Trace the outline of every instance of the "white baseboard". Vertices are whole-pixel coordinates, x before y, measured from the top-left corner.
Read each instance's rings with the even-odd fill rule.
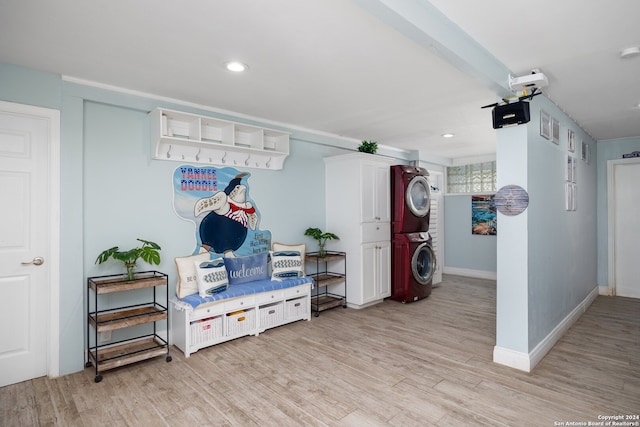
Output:
[[[519,352],[498,346],[494,346],[493,359],[494,363],[495,363],[511,367],[526,372],[530,372],[531,368],[529,355],[526,353]]]
[[[608,285],[602,286],[603,285],[599,286],[599,295],[610,296],[614,296],[612,295],[613,293],[611,289],[610,289]]]
[[[484,279],[493,280],[497,280],[497,273],[494,271],[489,271],[466,269],[462,268],[450,267],[445,266],[442,273],[447,274]]]
[[[546,337],[528,354],[497,346],[494,347],[494,362],[527,372],[531,372],[564,334],[580,317],[589,307],[599,294],[600,289],[596,286]]]
[[[564,334],[581,316],[589,307],[599,294],[599,287],[595,287],[569,314],[530,352],[531,366],[531,370],[535,367],[551,349],[555,344]]]
[[[348,308],[359,309],[363,309],[374,305],[379,304],[383,302],[383,299],[379,299],[381,300],[378,300],[363,304],[359,305],[347,302],[347,306]]]

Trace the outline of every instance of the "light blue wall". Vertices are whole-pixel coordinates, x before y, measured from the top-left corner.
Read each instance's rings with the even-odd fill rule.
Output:
[[[61,198],[60,298],[60,375],[83,370],[86,329],[86,277],[120,272],[120,266],[110,263],[97,266],[93,263],[98,253],[111,246],[132,247],[137,237],[153,240],[162,246],[162,264],[156,269],[169,273],[170,293],[174,292],[176,279],[173,258],[190,253],[195,247],[194,227],[173,213],[171,181],[173,170],[182,163],[150,159],[149,136],[147,113],[158,106],[254,124],[259,123],[189,107],[62,81],[60,76],[0,63],[0,100],[47,107],[61,110]],[[248,169],[250,192],[262,216],[261,228],[271,230],[274,241],[315,243],[302,235],[309,226],[324,226],[324,157],[341,154],[354,149],[357,142],[291,129],[283,129],[291,132],[290,154],[282,171]],[[380,154],[399,158],[399,162],[407,162],[407,153],[381,148]],[[112,297],[105,304],[117,303],[117,297]]]
[[[529,233],[529,342],[530,350],[552,331],[597,285],[596,193],[596,165],[594,160],[589,164],[581,160],[581,141],[587,142],[595,154],[595,141],[581,129],[554,104],[544,97],[535,97],[532,106],[531,123],[528,127],[528,188],[530,201],[528,229]],[[568,129],[575,131],[576,149],[571,155],[576,159],[577,211],[565,211],[565,167],[568,150]],[[560,144],[556,145],[540,136],[540,108],[560,120]]]
[[[597,156],[596,160],[597,168],[597,221],[598,257],[597,269],[598,273],[598,285],[606,287],[609,285],[608,280],[608,211],[607,162],[610,160],[622,159],[623,154],[627,154],[636,151],[640,151],[640,138],[628,138],[630,139],[607,140],[597,142]]]
[[[497,247],[496,346],[524,353],[528,353],[528,290],[527,283],[528,273],[529,235],[527,226],[529,213],[529,208],[517,216],[506,216],[499,212],[497,218]],[[528,168],[527,153],[527,125],[501,129],[496,133],[497,141],[497,188],[508,185],[517,185],[528,191],[527,172]]]
[[[587,142],[595,153],[595,142],[564,114],[558,107],[541,95],[531,102],[531,121],[527,126],[498,130],[498,187],[514,184],[523,186],[529,193],[529,206],[525,213],[514,217],[498,216],[498,274],[497,341],[498,346],[526,353],[530,352],[562,322],[597,285],[596,194],[596,163],[587,164],[580,159],[581,140]],[[565,211],[565,167],[567,155],[567,131],[570,127],[576,132],[577,148],[573,156],[577,158],[577,212]],[[560,144],[556,145],[540,136],[540,108],[560,120]],[[527,319],[514,326],[514,301],[520,311],[527,310]],[[526,247],[520,248],[524,240]]]
[[[496,273],[496,236],[489,236],[473,235],[471,231],[471,223],[472,219],[470,195],[445,195],[444,200],[444,235],[445,241],[444,245],[445,253],[444,266],[448,267],[485,272]],[[498,223],[498,233],[500,233],[500,223]]]
[[[61,92],[62,88],[60,77],[54,74],[28,69],[0,62],[0,98],[2,101],[19,103],[36,106],[54,109],[60,109],[62,100]]]

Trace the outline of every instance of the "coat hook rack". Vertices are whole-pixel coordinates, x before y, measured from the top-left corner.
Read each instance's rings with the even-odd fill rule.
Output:
[[[148,114],[150,129],[149,134],[151,145],[151,159],[192,162],[203,165],[231,166],[275,170],[283,170],[285,160],[290,154],[290,132],[265,128],[246,123],[229,121],[221,118],[159,108],[156,108]]]

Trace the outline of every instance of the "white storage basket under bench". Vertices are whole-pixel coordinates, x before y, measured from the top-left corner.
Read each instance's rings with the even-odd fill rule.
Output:
[[[309,276],[278,281],[270,280],[262,280],[229,286],[226,291],[203,298],[196,294],[172,301],[173,311],[170,318],[172,326],[172,342],[188,357],[199,349],[248,335],[256,335],[268,329],[296,321],[311,319],[311,291],[314,280]]]

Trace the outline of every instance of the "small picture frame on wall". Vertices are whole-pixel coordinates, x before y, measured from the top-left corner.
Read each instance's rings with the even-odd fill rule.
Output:
[[[590,145],[583,142],[583,143],[585,146],[585,162],[588,164],[592,163],[591,162],[591,150]]]
[[[560,125],[559,121],[555,118],[551,117],[551,122],[552,142],[559,146],[560,140]]]
[[[581,160],[585,161],[586,163],[587,159],[587,154],[588,144],[583,141],[581,141]]]
[[[565,185],[565,209],[568,211],[577,211],[577,184],[567,182]]]
[[[569,129],[567,134],[568,137],[567,148],[569,152],[575,152],[576,147],[575,144],[575,132],[571,129]]]
[[[570,155],[567,155],[566,168],[565,178],[567,182],[571,182],[575,183],[576,181],[576,165],[575,158]]]
[[[548,113],[543,110],[541,110],[540,117],[540,135],[546,139],[551,139],[551,119]]]

